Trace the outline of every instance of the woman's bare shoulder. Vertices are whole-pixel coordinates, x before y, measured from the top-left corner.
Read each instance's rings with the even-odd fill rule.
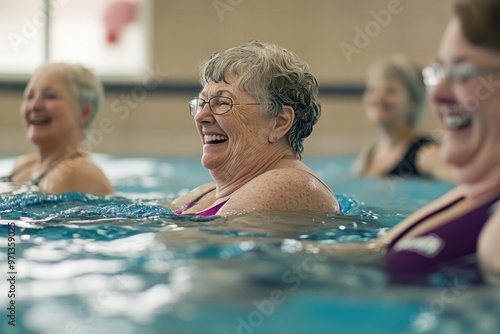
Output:
[[[338,203],[329,189],[319,181],[319,177],[315,177],[312,171],[306,169],[292,168],[278,168],[266,172],[253,179],[235,192],[223,209],[223,211],[241,212],[248,211],[301,211],[324,212],[334,212],[338,210]]]
[[[56,193],[61,193],[73,191],[103,195],[108,195],[115,192],[109,180],[99,166],[98,166],[89,158],[85,156],[76,158],[65,161],[58,165],[40,181],[40,188],[46,191]]]
[[[184,206],[192,202],[197,198],[203,194],[204,194],[215,188],[216,188],[216,186],[214,182],[208,182],[210,183],[203,184],[197,187],[176,199],[171,203],[177,206]]]
[[[352,172],[358,175],[362,175],[367,168],[369,154],[375,145],[375,143],[371,145],[364,147],[360,152],[355,159],[354,164],[353,162]]]
[[[37,160],[37,156],[33,153],[27,153],[29,154],[22,155],[16,158],[14,162],[13,169],[14,170],[19,167],[25,165],[30,164],[36,161]]]

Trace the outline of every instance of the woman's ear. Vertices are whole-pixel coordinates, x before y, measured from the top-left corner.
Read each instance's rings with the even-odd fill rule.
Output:
[[[287,134],[291,127],[293,123],[294,119],[294,109],[290,106],[284,106],[278,116],[274,119],[274,123],[269,134],[269,138],[268,139],[270,143],[275,142]]]
[[[84,128],[87,126],[92,118],[93,114],[94,108],[91,104],[87,104],[84,108],[82,108],[80,119],[80,125]]]

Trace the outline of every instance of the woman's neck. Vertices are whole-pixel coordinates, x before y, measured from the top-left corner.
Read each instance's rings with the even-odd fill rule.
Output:
[[[478,201],[484,198],[490,197],[500,193],[500,165],[496,165],[485,173],[479,178],[476,180],[463,182],[462,184],[465,191],[466,197],[474,201]],[[459,177],[461,176],[459,173]]]
[[[254,158],[252,162],[241,161],[239,164],[235,164],[231,166],[224,166],[210,171],[210,173],[217,186],[217,198],[227,197],[256,177],[270,170],[278,168],[283,168],[295,164],[298,159],[291,148],[287,149],[287,150],[259,156],[258,161]]]
[[[64,145],[48,145],[38,145],[38,164],[42,169],[47,168],[57,162],[63,160],[68,157],[78,153],[84,153],[84,145],[81,146],[82,140],[76,139]]]

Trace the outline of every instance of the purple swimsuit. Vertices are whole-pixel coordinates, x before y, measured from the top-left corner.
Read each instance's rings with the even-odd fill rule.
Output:
[[[428,273],[436,268],[440,265],[445,264],[462,259],[469,255],[474,255],[476,252],[478,237],[484,225],[491,214],[491,208],[500,198],[498,194],[496,197],[473,209],[465,214],[431,230],[410,239],[400,240],[405,234],[419,224],[425,221],[433,216],[450,208],[462,201],[464,196],[431,213],[419,220],[409,227],[389,245],[389,249],[384,259],[387,270],[392,276],[400,277],[405,276],[411,276]]]

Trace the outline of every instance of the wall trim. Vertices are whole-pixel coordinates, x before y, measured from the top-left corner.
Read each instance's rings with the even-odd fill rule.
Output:
[[[361,96],[365,88],[364,84],[343,84],[332,83],[328,84],[321,84],[319,88],[320,95],[325,96],[332,96],[353,97],[357,98]],[[197,82],[189,83],[171,82],[173,83],[162,83],[149,91],[153,93],[168,94],[196,94],[200,91],[200,86]],[[130,91],[142,84],[124,83],[104,83],[106,93],[109,93],[125,91]],[[0,84],[0,90],[7,91],[15,91],[20,92],[24,91],[27,81],[2,81]]]

